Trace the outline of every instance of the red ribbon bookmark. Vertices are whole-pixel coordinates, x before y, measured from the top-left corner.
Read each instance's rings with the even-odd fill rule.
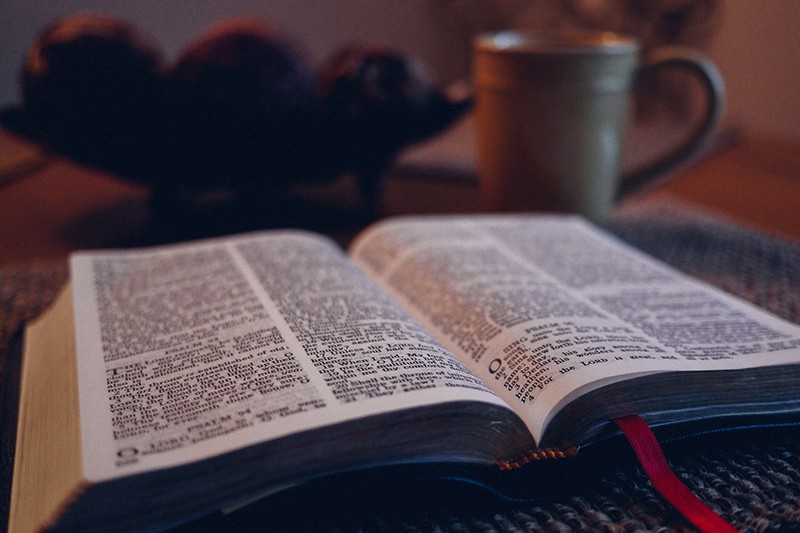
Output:
[[[675,474],[667,462],[662,449],[657,439],[645,421],[638,416],[628,416],[614,420],[629,442],[643,469],[656,490],[688,520],[701,531],[705,533],[737,533],[736,529],[709,508],[688,489]]]

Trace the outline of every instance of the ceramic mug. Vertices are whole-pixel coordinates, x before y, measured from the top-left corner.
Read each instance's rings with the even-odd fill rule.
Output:
[[[640,45],[635,38],[609,32],[578,31],[532,32],[507,31],[477,36],[473,44],[473,66],[478,167],[482,187],[490,208],[506,210],[555,210],[579,213],[592,220],[604,219],[621,193],[686,160],[705,139],[719,121],[724,103],[724,84],[718,71],[710,61],[693,50],[671,47],[658,49],[642,59]],[[632,98],[641,80],[666,68],[685,69],[698,79],[704,89],[705,111],[702,120],[678,146],[632,175],[621,176],[621,161]]]

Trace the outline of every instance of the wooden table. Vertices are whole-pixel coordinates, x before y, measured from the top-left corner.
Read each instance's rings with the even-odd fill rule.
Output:
[[[708,157],[644,195],[640,200],[651,201],[671,196],[764,232],[800,242],[800,142],[748,137],[743,137],[721,151]]]
[[[0,263],[62,257],[73,249],[135,245],[148,224],[148,192],[145,188],[44,153],[36,147],[0,130]],[[678,200],[767,233],[800,242],[800,143],[740,136],[701,159],[675,176],[627,202],[643,203]],[[412,153],[389,175],[385,192],[385,214],[480,210],[480,201],[475,199],[475,185],[458,177],[440,182],[409,174],[407,161],[415,159]],[[325,191],[316,194],[336,203],[336,194]],[[345,181],[337,187],[347,189],[342,197],[353,194]],[[313,208],[304,214],[307,218],[315,216]],[[461,150],[469,150],[468,144],[460,143]],[[468,169],[454,169],[463,175]]]

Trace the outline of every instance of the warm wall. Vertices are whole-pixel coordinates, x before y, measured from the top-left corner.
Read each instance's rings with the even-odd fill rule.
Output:
[[[800,140],[800,46],[797,41],[800,34],[800,2],[793,0],[726,0],[723,4],[723,22],[717,33],[709,51],[721,70],[728,86],[729,115],[746,126],[748,131],[777,136],[787,136]]]

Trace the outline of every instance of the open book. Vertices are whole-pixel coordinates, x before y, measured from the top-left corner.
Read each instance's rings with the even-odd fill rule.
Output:
[[[481,215],[398,218],[377,223],[357,237],[347,255],[325,236],[294,230],[270,231],[139,250],[78,253],[71,258],[71,282],[50,310],[27,328],[10,518],[12,532],[54,525],[88,530],[110,524],[122,529],[165,525],[325,474],[370,466],[419,462],[498,463],[533,454],[564,455],[614,434],[613,418],[637,413],[653,426],[800,411],[800,328],[666,267],[576,217],[553,215]]]

